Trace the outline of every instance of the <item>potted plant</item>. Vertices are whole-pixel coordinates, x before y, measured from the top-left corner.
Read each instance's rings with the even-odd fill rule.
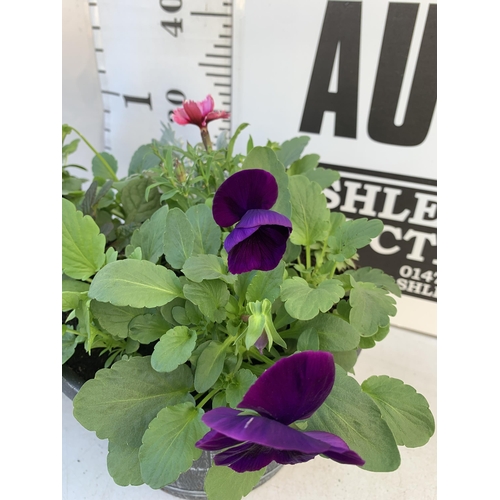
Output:
[[[342,213],[329,211],[322,190],[340,178],[338,172],[318,166],[319,155],[303,153],[308,137],[255,147],[250,136],[245,154],[233,154],[236,139],[247,124],[241,125],[230,139],[221,135],[214,148],[206,124],[227,114],[215,111],[212,97],[199,102],[187,101],[173,114],[176,123],[200,127],[202,143],[183,147],[167,126],[161,139],[140,147],[132,158],[127,178],[117,179],[117,161],[108,153],[97,153],[92,162],[93,182],[84,193],[80,181],[67,172],[67,155],[77,147],[75,140],[63,147],[63,364],[79,369],[87,361],[98,362],[74,398],[74,415],[83,426],[109,441],[108,470],[118,485],[147,484],[189,499],[188,485],[197,483],[210,499],[240,499],[283,464],[298,464],[318,456],[375,472],[393,472],[400,464],[399,446],[422,447],[434,433],[434,419],[425,398],[399,379],[374,375],[360,384],[351,376],[360,350],[373,348],[387,336],[400,291],[394,279],[378,269],[358,266],[358,251],[383,231],[380,219],[347,220]],[[191,467],[195,460],[206,465],[205,473]],[[81,134],[65,124],[62,144],[71,132]]]

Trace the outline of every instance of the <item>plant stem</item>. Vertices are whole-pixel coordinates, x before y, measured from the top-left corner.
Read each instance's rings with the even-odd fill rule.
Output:
[[[334,275],[336,268],[337,263],[335,261],[332,268],[332,269],[329,275],[329,279],[332,279]]]
[[[306,269],[310,269],[311,265],[311,252],[310,245],[306,245],[306,249],[305,247],[306,253]]]
[[[214,395],[220,391],[220,389],[213,389],[201,402],[197,404],[196,408],[199,409],[199,408],[203,408],[204,404],[208,402]]]
[[[113,181],[118,181],[118,179],[115,173],[111,167],[102,156],[79,131],[72,127],[70,127],[72,131],[74,131],[87,145],[90,148],[103,164],[110,174]]]
[[[259,353],[251,352],[250,355],[256,359],[263,362],[269,366],[271,366],[275,363],[270,359],[266,357],[266,356]]]
[[[203,128],[200,128],[202,140],[205,148],[207,152],[211,152],[212,150],[212,144],[208,130],[206,127],[201,127]]]

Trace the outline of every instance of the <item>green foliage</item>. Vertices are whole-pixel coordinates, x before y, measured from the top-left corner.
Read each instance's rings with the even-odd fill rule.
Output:
[[[363,382],[361,386],[362,390],[371,397],[378,407],[383,418],[391,430],[398,445],[402,445],[412,448],[425,445],[433,434],[435,429],[435,422],[426,399],[413,388],[399,380],[385,376],[373,376]]]
[[[259,146],[250,138],[246,145],[246,154],[233,154],[236,138],[248,124],[242,124],[231,138],[221,134],[215,148],[204,151],[202,144],[182,146],[170,126],[164,126],[161,139],[138,147],[131,160],[128,177],[117,179],[117,162],[111,154],[97,152],[79,132],[63,125],[63,199],[62,363],[68,361],[80,342],[89,353],[95,350],[106,357],[106,367],[84,384],[74,401],[74,416],[101,439],[108,439],[108,470],[118,485],[144,484],[158,489],[175,480],[202,453],[194,445],[209,429],[200,421],[204,411],[220,406],[236,407],[259,376],[276,361],[297,351],[318,350],[332,352],[337,367],[334,389],[319,410],[300,428],[336,433],[366,460],[365,470],[389,472],[399,466],[398,445],[423,446],[434,432],[434,421],[425,398],[399,380],[383,376],[371,377],[360,386],[347,372],[354,373],[358,350],[372,348],[389,334],[390,320],[396,313],[394,296],[402,295],[394,279],[381,270],[356,265],[357,253],[382,232],[382,221],[363,218],[348,222],[343,214],[329,211],[323,189],[340,179],[337,171],[319,166],[320,156],[303,153],[310,139],[305,136]],[[276,178],[279,194],[272,209],[290,218],[293,228],[286,251],[277,267],[269,271],[256,270],[238,275],[229,273],[223,242],[228,233],[215,223],[211,208],[215,192],[226,178],[242,169],[265,169]],[[209,499],[240,500],[257,484],[264,471],[239,474],[226,467],[211,467],[204,485]],[[82,181],[69,173],[68,156],[75,151],[81,140],[95,152],[91,170],[94,178],[86,191],[82,191]],[[261,338],[267,338],[265,347],[254,345]],[[64,143],[74,131],[80,138]]]
[[[156,489],[160,488],[176,480],[181,473],[186,471],[201,454],[201,450],[195,448],[194,444],[205,435],[208,430],[207,426],[200,421],[204,410],[195,408],[192,403],[186,402],[163,408],[152,421],[144,434],[139,453],[140,467],[142,476],[146,484]]]
[[[205,482],[204,487],[208,500],[238,500],[247,495],[257,485],[265,471],[265,469],[253,472],[237,473],[228,467],[213,465],[209,470]]]

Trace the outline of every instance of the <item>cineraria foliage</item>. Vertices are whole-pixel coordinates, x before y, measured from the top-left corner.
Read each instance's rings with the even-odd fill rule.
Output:
[[[131,159],[127,178],[117,179],[117,160],[109,153],[97,153],[92,162],[93,181],[85,192],[81,180],[68,172],[67,156],[77,148],[78,139],[64,145],[66,137],[73,132],[92,148],[78,131],[63,125],[63,364],[74,354],[77,344],[107,357],[106,367],[86,382],[74,400],[74,415],[83,426],[109,441],[108,470],[118,485],[146,484],[158,489],[176,480],[205,449],[220,450],[219,457],[207,476],[205,487],[209,498],[239,499],[259,481],[270,458],[281,463],[298,463],[319,455],[371,471],[394,471],[400,464],[399,446],[422,447],[434,433],[434,420],[425,398],[400,380],[384,376],[371,376],[360,385],[352,376],[359,349],[371,349],[389,333],[390,318],[396,314],[394,295],[401,295],[394,279],[378,269],[357,266],[357,251],[382,232],[382,221],[363,218],[348,221],[342,213],[329,211],[323,191],[340,177],[336,171],[319,167],[319,155],[303,153],[309,138],[303,137],[255,147],[250,136],[245,154],[232,154],[237,136],[247,125],[241,125],[230,140],[222,134],[213,148],[202,117],[213,112],[213,101],[200,102],[200,123],[183,119],[200,127],[204,144],[183,146],[166,126],[161,139],[139,147]],[[282,438],[269,437],[277,428],[301,442],[293,449],[287,449]],[[244,267],[258,248],[265,252],[269,244],[272,250],[248,270]],[[323,369],[324,377],[307,375],[308,358]],[[264,427],[248,435],[241,430],[249,420]],[[265,186],[257,198],[244,189],[253,189]],[[287,382],[287,371],[305,374]],[[242,242],[249,245],[246,251],[235,250]]]

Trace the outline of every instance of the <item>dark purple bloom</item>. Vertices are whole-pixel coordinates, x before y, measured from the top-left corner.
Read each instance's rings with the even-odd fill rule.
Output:
[[[256,471],[266,466],[273,461],[283,464],[294,464],[310,460],[319,454],[343,464],[364,465],[364,460],[339,437],[330,433],[319,431],[303,432],[288,426],[293,422],[309,418],[321,405],[330,393],[334,383],[335,367],[332,354],[321,351],[305,351],[280,360],[264,372],[250,388],[237,408],[253,410],[259,415],[243,415],[239,410],[225,407],[216,408],[204,414],[201,420],[212,429],[196,445],[199,449],[215,451],[223,450],[214,457],[214,464],[228,466],[237,472]]]
[[[274,269],[279,263],[286,249],[286,244],[292,229],[291,221],[285,216],[269,209],[273,206],[278,197],[278,186],[274,176],[265,170],[255,169],[250,169],[237,172],[227,179],[219,188],[215,194],[212,208],[214,219],[220,227],[228,227],[238,223],[224,243],[224,247],[228,253],[228,266],[231,273],[238,274],[254,270],[268,271]]]

